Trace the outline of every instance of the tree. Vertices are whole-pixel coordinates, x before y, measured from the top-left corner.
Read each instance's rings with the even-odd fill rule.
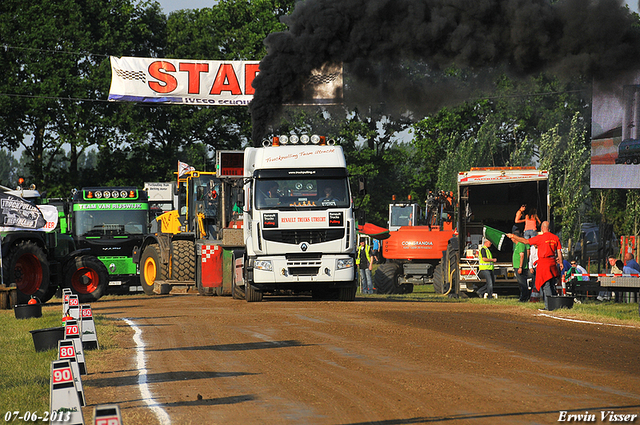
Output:
[[[25,2],[18,0],[5,0],[0,5],[0,37],[7,46],[0,54],[0,62],[7,77],[0,85],[0,133],[3,145],[13,150],[22,145],[29,158],[29,166],[35,182],[41,187],[51,186],[61,170],[67,170],[67,178],[71,184],[77,184],[78,159],[87,148],[114,136],[115,132],[104,124],[107,116],[118,112],[118,107],[101,102],[106,99],[109,85],[109,67],[107,54],[149,55],[154,43],[154,34],[161,33],[164,26],[163,17],[156,3],[134,3],[130,0],[88,0],[45,0],[38,2]],[[58,167],[60,159],[67,162],[67,166]]]
[[[542,136],[540,146],[540,167],[549,171],[550,177],[549,181],[552,213],[557,225],[556,231],[562,228],[562,235],[565,242],[569,239],[578,240],[580,233],[580,226],[585,209],[584,205],[588,195],[588,173],[590,161],[590,155],[587,148],[588,144],[584,122],[580,114],[576,113],[573,118],[569,134],[561,134],[556,126]]]

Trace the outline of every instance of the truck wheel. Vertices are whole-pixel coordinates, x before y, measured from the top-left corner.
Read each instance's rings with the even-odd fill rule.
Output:
[[[339,288],[339,292],[338,297],[339,301],[354,301],[356,297],[357,287],[357,283],[354,283],[354,284],[348,287],[343,287]]]
[[[36,297],[43,303],[49,300],[53,294],[49,291],[50,281],[50,270],[48,261],[44,252],[36,243],[29,241],[21,241],[12,247],[9,251],[4,266],[4,278],[8,285],[15,283],[17,290],[17,304],[26,304],[32,296]]]
[[[401,293],[402,290],[398,284],[398,277],[400,273],[400,265],[395,263],[386,263],[379,266],[374,276],[374,283],[377,293],[382,294],[394,294]]]
[[[168,276],[168,269],[167,265],[162,263],[160,253],[160,249],[158,244],[149,244],[144,250],[140,260],[140,282],[145,294],[149,295],[153,295],[154,284],[156,280],[166,280]]]
[[[252,285],[250,283],[246,283],[245,286],[245,298],[247,302],[261,302],[263,298],[263,293],[257,289]]]
[[[196,274],[195,245],[193,241],[185,240],[172,241],[172,256],[171,267],[172,280],[183,282],[191,281],[195,283]]]
[[[107,293],[109,274],[107,268],[98,258],[91,256],[81,256],[75,258],[67,263],[64,267],[63,276],[63,282],[70,287],[74,294],[77,294],[80,303],[88,303],[96,301]]]

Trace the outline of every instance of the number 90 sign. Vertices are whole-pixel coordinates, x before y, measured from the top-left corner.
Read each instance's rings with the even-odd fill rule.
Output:
[[[53,383],[56,384],[67,382],[73,382],[73,377],[72,373],[71,368],[61,368],[53,371]]]

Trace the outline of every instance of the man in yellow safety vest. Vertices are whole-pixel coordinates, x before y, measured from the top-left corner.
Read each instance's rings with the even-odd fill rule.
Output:
[[[490,249],[492,242],[488,239],[483,237],[483,243],[479,251],[479,271],[478,275],[480,278],[485,280],[485,285],[480,288],[476,291],[480,298],[497,298],[497,294],[493,294],[493,286],[495,281],[494,264],[498,259],[492,257]]]
[[[365,240],[362,239],[358,248],[356,260],[356,264],[360,271],[361,291],[364,294],[373,294],[373,287],[371,270],[373,265],[371,253],[371,246],[366,244]]]

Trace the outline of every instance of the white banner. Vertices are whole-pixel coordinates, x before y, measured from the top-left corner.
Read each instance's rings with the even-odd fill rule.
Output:
[[[58,223],[58,211],[56,207],[51,205],[37,205],[37,207],[41,212],[45,222],[44,226],[36,228],[27,227],[11,226],[0,226],[0,232],[32,231],[50,232],[54,231]]]
[[[125,101],[182,104],[190,104],[200,106],[247,106],[253,97],[254,90],[251,85],[259,70],[259,61],[216,61],[122,57],[118,58],[110,56],[112,77],[109,97],[109,101]]]

